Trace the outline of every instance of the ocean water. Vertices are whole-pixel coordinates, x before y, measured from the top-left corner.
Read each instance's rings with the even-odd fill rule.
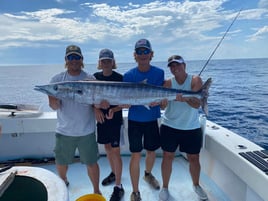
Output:
[[[210,77],[214,80],[209,92],[208,104],[209,112],[208,119],[217,123],[256,143],[266,149],[268,149],[268,59],[234,59],[230,60],[211,60],[201,75],[203,81]],[[27,65],[5,66],[0,66],[0,103],[25,104],[31,104],[40,105],[43,111],[52,111],[48,106],[47,96],[37,91],[33,90],[35,85],[46,84],[49,82],[52,76],[64,70],[64,64],[58,64],[54,65]],[[187,61],[187,71],[191,74],[198,74],[206,61]],[[118,63],[117,71],[122,74],[135,65],[135,63]],[[169,70],[166,66],[166,62],[153,62],[151,63],[164,69],[166,78],[171,76]],[[92,73],[97,72],[96,64],[89,64],[85,66],[85,71]]]

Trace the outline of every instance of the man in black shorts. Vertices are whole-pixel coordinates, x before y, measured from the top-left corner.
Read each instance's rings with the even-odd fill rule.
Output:
[[[108,185],[111,183],[115,182],[114,190],[111,196],[110,201],[120,201],[124,194],[124,190],[121,183],[122,167],[122,160],[120,154],[120,134],[122,123],[122,109],[120,106],[112,105],[105,109],[100,109],[95,107],[95,114],[97,121],[97,142],[100,144],[104,144],[105,149],[112,171],[102,182],[102,185]],[[97,80],[110,81],[122,81],[123,76],[112,69],[116,69],[116,65],[113,52],[108,49],[102,49],[99,54],[98,69],[101,69],[103,71],[96,72],[94,75]]]
[[[163,185],[159,195],[160,201],[167,201],[169,197],[168,185],[172,170],[172,162],[174,158],[177,147],[180,147],[180,152],[186,152],[189,163],[189,168],[193,184],[194,190],[201,200],[207,200],[207,194],[199,184],[199,180],[201,167],[199,160],[199,155],[202,144],[202,133],[199,118],[198,108],[200,107],[200,100],[193,97],[183,97],[180,93],[174,101],[170,101],[166,102],[167,106],[163,115],[160,130],[161,142],[161,146],[163,150],[162,171],[162,175]],[[201,89],[202,85],[202,81],[200,77],[186,73],[186,65],[184,59],[178,55],[173,55],[168,60],[168,66],[171,72],[174,76],[166,81],[164,87],[190,91],[197,91]]]
[[[160,105],[151,106],[149,109],[142,105],[134,105],[129,108],[128,119],[128,128],[129,146],[131,154],[130,167],[130,173],[132,185],[131,201],[140,201],[141,199],[139,188],[140,162],[142,149],[146,149],[146,154],[145,165],[144,180],[148,183],[155,189],[160,189],[159,183],[152,173],[156,155],[155,151],[160,147],[160,140],[158,122],[158,118],[160,118]],[[126,82],[135,82],[137,83],[146,80],[148,84],[150,84],[158,86],[162,86],[164,82],[164,71],[157,67],[150,64],[151,60],[153,57],[153,51],[150,42],[146,39],[141,39],[136,42],[134,52],[134,58],[138,65],[124,74],[123,80]]]

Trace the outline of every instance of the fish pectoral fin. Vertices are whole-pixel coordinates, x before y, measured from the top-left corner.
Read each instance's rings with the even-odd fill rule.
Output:
[[[151,109],[149,105],[144,105],[145,108],[149,110]]]
[[[147,79],[144,79],[144,80],[139,83],[146,84],[147,84]]]

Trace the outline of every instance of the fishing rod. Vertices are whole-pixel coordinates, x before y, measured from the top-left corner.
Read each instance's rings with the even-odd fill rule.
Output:
[[[200,72],[199,75],[200,76],[203,71],[206,67],[214,54],[218,48],[225,37],[236,20],[240,14],[240,13],[242,9],[240,9],[236,16],[233,20],[232,22],[228,28],[225,32],[221,39],[213,51],[203,67]]]

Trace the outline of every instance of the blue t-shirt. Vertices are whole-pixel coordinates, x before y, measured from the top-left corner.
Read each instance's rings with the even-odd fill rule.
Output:
[[[164,72],[163,70],[159,68],[151,65],[149,70],[145,72],[141,72],[137,67],[134,68],[125,73],[123,79],[124,82],[132,82],[136,83],[145,81],[149,84],[155,85],[158,86],[163,86],[164,80]],[[141,122],[148,122],[158,120],[156,119],[160,117],[160,106],[150,107],[150,109],[149,109],[144,106],[138,105],[134,105],[129,108],[128,117],[129,120]]]

